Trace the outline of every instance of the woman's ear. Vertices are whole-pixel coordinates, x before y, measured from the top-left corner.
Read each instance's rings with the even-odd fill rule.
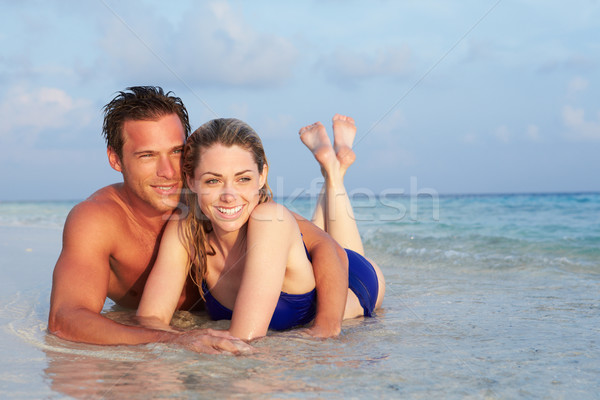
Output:
[[[259,179],[259,187],[262,189],[265,185],[267,180],[268,172],[268,165],[264,163],[262,171],[260,174]]]
[[[115,149],[109,146],[107,149],[107,153],[110,166],[114,169],[119,172],[123,172],[123,167],[122,162]]]
[[[187,186],[192,192],[197,193],[195,190],[194,186],[195,180],[194,178],[187,175],[185,175],[185,179],[186,179]]]

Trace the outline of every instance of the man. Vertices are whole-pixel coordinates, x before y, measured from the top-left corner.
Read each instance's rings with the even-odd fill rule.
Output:
[[[51,333],[68,340],[99,344],[138,344],[154,342],[177,343],[195,351],[213,353],[223,351],[238,353],[249,350],[248,346],[223,333],[209,330],[195,330],[183,332],[156,330],[143,327],[119,324],[100,314],[107,296],[120,305],[131,308],[137,308],[147,278],[155,260],[164,226],[179,203],[182,184],[180,172],[181,151],[190,130],[188,114],[181,100],[157,87],[132,87],[120,93],[104,107],[105,114],[103,131],[107,144],[107,155],[111,167],[123,174],[123,182],[105,187],[74,207],[67,218],[63,233],[63,248],[54,270],[48,328]],[[309,222],[298,216],[298,221],[313,261],[319,296],[315,323],[309,332],[315,336],[327,337],[339,334],[347,293],[347,275],[345,253],[333,240]],[[200,298],[197,287],[190,281],[183,290],[178,305],[178,309],[189,310],[199,303]]]

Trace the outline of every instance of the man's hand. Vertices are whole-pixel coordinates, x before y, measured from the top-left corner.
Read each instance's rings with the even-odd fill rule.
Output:
[[[206,329],[193,329],[195,330],[185,331],[177,335],[173,340],[169,340],[169,342],[180,345],[190,350],[200,353],[213,354],[230,353],[236,355],[240,355],[251,354],[255,351],[254,348],[243,341],[230,335],[225,331]]]

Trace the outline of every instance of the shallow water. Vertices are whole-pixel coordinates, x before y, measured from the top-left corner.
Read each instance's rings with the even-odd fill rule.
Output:
[[[243,357],[200,355],[167,345],[119,346],[96,346],[67,342],[45,333],[52,269],[60,250],[61,223],[73,203],[40,203],[0,204],[0,248],[2,252],[0,295],[1,356],[0,397],[9,399],[66,398],[203,398],[207,397],[302,398],[599,398],[600,386],[600,195],[596,194],[569,195],[441,196],[438,209],[433,198],[390,198],[367,203],[355,202],[367,254],[381,266],[388,284],[384,306],[375,318],[346,321],[339,339],[311,340],[294,331],[273,334],[254,343],[260,352]],[[204,316],[179,312],[175,324],[181,327],[216,326]],[[107,302],[104,313],[119,321],[128,321],[132,313]],[[295,199],[289,206],[306,215],[311,201]]]

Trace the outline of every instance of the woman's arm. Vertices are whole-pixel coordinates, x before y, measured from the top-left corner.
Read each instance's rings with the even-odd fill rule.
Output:
[[[273,202],[259,204],[252,213],[248,223],[246,261],[240,287],[236,299],[229,334],[244,340],[249,340],[266,335],[268,327],[276,307],[281,292],[293,238],[299,238],[299,229],[293,217],[284,207]]]
[[[317,313],[313,325],[308,332],[315,337],[331,337],[339,335],[346,305],[348,289],[348,259],[345,251],[331,236],[303,217],[294,213],[295,218],[302,233],[304,242],[311,257],[317,291]]]
[[[180,221],[172,220],[167,225],[162,237],[158,254],[156,261],[147,280],[137,312],[140,322],[149,327],[156,328],[169,329],[169,325],[185,284],[188,272],[187,266],[188,260],[188,254],[180,238],[178,231]]]

